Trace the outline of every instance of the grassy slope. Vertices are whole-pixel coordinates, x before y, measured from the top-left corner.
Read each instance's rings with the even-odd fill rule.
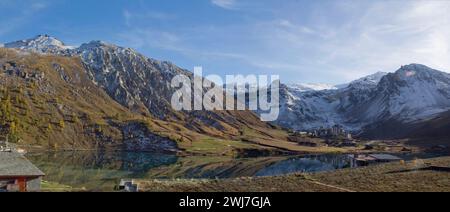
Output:
[[[423,120],[423,122],[415,123],[406,125],[395,120],[391,120],[378,124],[367,129],[367,131],[361,136],[367,139],[375,139],[398,140],[406,140],[405,144],[423,150],[425,150],[431,147],[438,145],[450,146],[450,133],[448,129],[450,129],[450,111],[440,114],[439,116],[429,120]]]
[[[85,189],[79,188],[74,188],[70,186],[60,184],[51,182],[43,181],[41,185],[41,191],[44,192],[81,192],[85,191]]]
[[[422,161],[414,161],[403,164],[398,162],[354,169],[346,169],[333,172],[328,172],[313,174],[303,174],[275,177],[251,178],[242,178],[226,180],[183,180],[167,181],[157,180],[140,182],[140,188],[144,191],[165,191],[174,192],[181,191],[204,192],[220,191],[237,192],[268,192],[272,191],[283,192],[322,192],[351,191],[374,192],[388,192],[392,191],[403,192],[411,191],[414,192],[439,191],[450,192],[450,173],[446,172],[428,171],[422,171],[417,168],[430,165],[441,166],[450,166],[450,157],[439,158]]]
[[[409,145],[415,146],[421,149],[426,150],[434,146],[441,145],[446,146],[448,150],[450,147],[450,131],[447,129],[450,129],[450,111],[442,114],[438,117],[428,121],[418,126],[410,138],[407,142],[408,146]]]

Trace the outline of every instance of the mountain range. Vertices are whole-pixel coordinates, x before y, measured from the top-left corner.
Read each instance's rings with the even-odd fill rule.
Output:
[[[78,47],[68,46],[54,37],[46,35],[40,35],[34,38],[3,44],[0,60],[3,102],[19,103],[21,98],[26,106],[19,106],[10,113],[17,113],[20,119],[25,119],[23,114],[30,113],[35,120],[22,121],[21,138],[38,141],[47,139],[42,132],[63,125],[58,119],[69,121],[68,126],[73,133],[62,133],[54,139],[71,140],[60,144],[65,147],[76,145],[87,148],[117,146],[124,146],[128,149],[151,149],[155,147],[166,150],[197,147],[191,142],[210,140],[225,140],[246,141],[252,144],[268,147],[280,147],[287,139],[287,133],[276,126],[300,131],[331,127],[338,124],[363,138],[371,139],[386,138],[403,138],[411,136],[428,136],[435,133],[429,125],[442,126],[449,122],[450,100],[450,74],[418,64],[407,65],[392,73],[379,72],[346,84],[336,86],[323,84],[282,84],[280,90],[281,111],[279,119],[273,123],[262,123],[256,113],[248,111],[174,111],[169,103],[175,90],[170,85],[172,78],[180,73],[193,78],[192,73],[169,62],[149,58],[131,49],[100,41],[92,41]],[[5,126],[14,123],[18,117],[7,117],[8,122]],[[35,125],[45,125],[34,130]],[[48,114],[47,118],[41,118],[42,114]],[[74,124],[77,119],[81,120],[79,124]],[[21,90],[16,95],[13,90]],[[79,134],[87,135],[71,138]]]
[[[411,64],[403,66],[394,73],[388,73],[380,72],[354,81],[339,88],[324,90],[300,90],[294,86],[283,86],[281,90],[282,98],[282,117],[276,122],[282,126],[302,130],[309,130],[332,127],[339,124],[348,130],[366,137],[375,138],[387,138],[404,137],[410,134],[408,128],[413,129],[416,125],[434,120],[450,110],[450,74],[436,70],[420,64]]]
[[[199,149],[196,145],[201,146],[213,140],[237,141],[246,140],[249,144],[242,145],[252,147],[252,142],[264,141],[266,146],[278,147],[279,141],[287,141],[287,134],[269,123],[261,122],[257,114],[249,111],[174,111],[171,106],[171,99],[176,90],[171,87],[172,78],[180,73],[193,78],[192,73],[169,62],[155,60],[144,56],[132,49],[121,47],[101,41],[93,41],[77,47],[67,46],[56,38],[46,35],[40,35],[34,38],[5,44],[0,59],[2,69],[3,100],[9,104],[12,95],[14,106],[21,110],[8,112],[15,117],[7,117],[7,125],[14,123],[12,119],[29,119],[22,114],[27,113],[38,118],[39,114],[47,114],[46,120],[41,120],[38,125],[45,125],[50,122],[49,126],[42,126],[35,130],[43,132],[51,128],[60,128],[58,123],[64,121],[72,133],[55,132],[51,134],[60,134],[61,146],[68,149],[73,143],[84,148],[119,146],[125,145],[127,149],[145,149],[161,148],[165,150],[173,150],[177,143],[180,148]],[[24,141],[50,140],[38,132],[31,132],[37,123],[22,120],[20,134]],[[230,145],[225,142],[217,142],[218,146],[228,150]],[[14,98],[23,99],[27,106],[17,105]],[[23,90],[17,98],[11,90]],[[79,124],[70,123],[70,119],[81,119]],[[40,96],[43,100],[28,101]],[[56,107],[57,115],[49,111]],[[52,102],[53,104],[44,106],[45,102]],[[85,138],[76,135],[89,135]],[[91,122],[85,117],[89,114]],[[79,105],[84,101],[87,105]]]

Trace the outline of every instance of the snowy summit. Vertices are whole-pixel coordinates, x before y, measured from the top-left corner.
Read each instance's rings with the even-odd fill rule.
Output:
[[[7,48],[12,48],[22,50],[27,50],[32,51],[38,53],[43,53],[60,54],[68,51],[69,50],[75,48],[70,46],[66,46],[63,42],[51,36],[47,35],[39,35],[35,37],[35,38],[8,43],[7,43],[3,46]]]

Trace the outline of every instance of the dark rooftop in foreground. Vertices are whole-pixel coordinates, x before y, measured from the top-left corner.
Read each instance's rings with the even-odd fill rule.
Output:
[[[18,153],[14,152],[4,152],[0,151],[0,177],[13,177],[22,176],[26,177],[31,176],[35,177],[36,176],[44,176],[45,174],[29,161],[23,156]]]

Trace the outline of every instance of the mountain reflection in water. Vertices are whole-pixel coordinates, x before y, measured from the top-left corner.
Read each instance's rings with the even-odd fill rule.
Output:
[[[178,160],[177,156],[157,153],[114,152],[77,151],[75,152],[56,152],[36,153],[28,154],[27,158],[43,171],[46,175],[44,180],[71,186],[77,188],[83,188],[95,191],[111,191],[120,179],[135,178],[143,178],[147,172],[153,168],[173,164]]]
[[[296,157],[281,161],[265,168],[257,172],[254,176],[275,176],[282,175],[299,172],[305,172],[309,173],[314,172],[330,171],[333,170],[346,168],[355,167],[355,164],[353,164],[347,155],[316,155],[314,156]]]
[[[65,185],[71,186],[75,188],[83,188],[94,191],[109,191],[113,189],[121,179],[150,179],[197,178],[227,178],[257,176],[272,176],[288,174],[298,172],[311,172],[326,171],[350,167],[352,166],[346,155],[327,155],[292,157],[269,157],[236,159],[227,157],[203,157],[199,156],[179,157],[172,155],[154,153],[132,152],[100,152],[78,151],[76,152],[49,152],[28,154],[27,157],[37,166],[47,174],[44,180]]]

